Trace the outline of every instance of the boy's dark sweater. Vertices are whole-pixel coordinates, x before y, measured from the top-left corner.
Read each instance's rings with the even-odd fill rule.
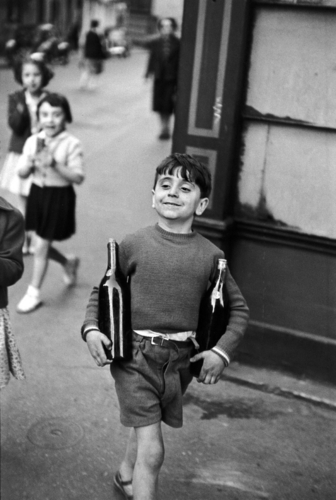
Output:
[[[217,260],[224,257],[223,252],[208,240],[196,232],[179,234],[168,232],[157,225],[142,229],[124,239],[119,246],[119,262],[122,273],[130,278],[131,300],[131,320],[133,330],[150,330],[162,333],[174,333],[197,329],[200,301],[216,272]],[[249,314],[247,305],[228,269],[226,283],[230,306],[230,318],[226,333],[220,340],[217,345],[231,357],[246,330]],[[82,331],[89,325],[98,325],[98,290],[96,286],[91,294]]]

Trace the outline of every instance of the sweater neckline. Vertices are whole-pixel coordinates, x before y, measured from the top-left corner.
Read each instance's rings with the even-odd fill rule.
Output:
[[[182,242],[188,241],[196,237],[196,233],[193,231],[189,233],[176,233],[168,231],[164,229],[157,223],[154,227],[157,232],[161,235],[161,237],[167,240],[173,241],[177,243]]]

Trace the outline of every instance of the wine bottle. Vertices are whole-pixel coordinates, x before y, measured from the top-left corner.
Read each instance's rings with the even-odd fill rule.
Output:
[[[99,288],[98,301],[98,324],[100,331],[106,335],[111,341],[113,349],[109,350],[104,347],[107,359],[111,360],[124,359],[128,359],[131,355],[131,337],[130,314],[130,297],[128,283],[120,271],[118,263],[118,245],[115,239],[109,239],[107,247],[108,249],[108,265],[104,276],[101,281]]]
[[[224,259],[218,259],[217,269],[215,277],[212,283],[206,292],[201,301],[199,312],[199,319],[196,334],[196,339],[200,347],[193,353],[194,355],[205,350],[209,350],[216,345],[219,339],[225,331],[228,318],[227,307],[224,307],[224,288],[227,266],[227,261]],[[202,367],[203,359],[190,364],[191,373],[196,377],[198,377]]]

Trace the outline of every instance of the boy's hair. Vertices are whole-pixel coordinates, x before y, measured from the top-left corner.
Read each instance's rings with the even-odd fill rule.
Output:
[[[48,86],[49,81],[54,77],[54,72],[48,67],[44,61],[39,59],[35,59],[32,55],[28,55],[18,62],[14,67],[14,77],[17,83],[23,85],[22,77],[23,67],[26,64],[33,64],[38,68],[41,73],[42,77],[42,87]]]
[[[64,111],[66,122],[71,123],[72,121],[72,115],[70,105],[66,97],[61,94],[57,93],[49,93],[38,103],[37,110],[37,115],[39,115],[39,111],[42,104],[46,102],[50,104],[50,106],[55,107],[60,107]]]
[[[153,189],[155,189],[157,182],[159,176],[164,174],[173,175],[176,170],[180,168],[181,177],[189,182],[194,182],[200,189],[202,198],[208,198],[211,192],[211,175],[207,167],[191,155],[187,154],[174,153],[163,160],[157,168],[155,176]]]

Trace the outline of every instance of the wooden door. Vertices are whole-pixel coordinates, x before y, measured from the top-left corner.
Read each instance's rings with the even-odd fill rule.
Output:
[[[236,178],[234,159],[239,128],[239,114],[246,44],[247,0],[185,0],[182,31],[181,62],[179,72],[179,82],[175,128],[173,140],[173,150],[177,152],[187,152],[196,156],[208,166],[213,178],[213,192],[210,199],[210,205],[203,217],[195,221],[195,225],[223,247],[227,235],[233,203],[232,188]]]

